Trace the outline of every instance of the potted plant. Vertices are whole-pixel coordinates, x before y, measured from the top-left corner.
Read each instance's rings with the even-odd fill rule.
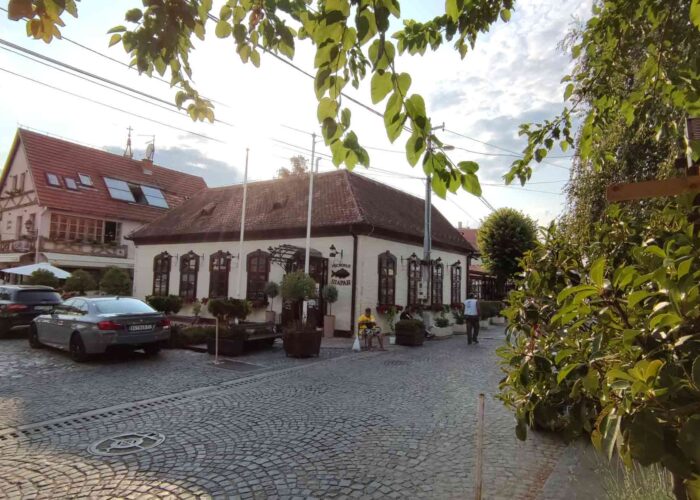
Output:
[[[202,306],[202,302],[197,299],[196,298],[192,304],[192,310],[194,317],[192,321],[193,326],[199,322]]]
[[[270,309],[266,312],[265,317],[265,321],[268,322],[276,323],[276,315],[273,309],[273,304],[274,298],[279,295],[279,285],[275,282],[271,281],[266,283],[264,289],[264,293],[269,300]]]
[[[324,316],[323,331],[323,337],[333,337],[335,332],[335,317],[332,313],[332,304],[336,302],[338,298],[338,289],[333,285],[327,285],[322,288],[321,293],[324,302],[328,304],[329,307],[328,314]]]
[[[158,311],[162,312],[166,315],[177,314],[181,309],[183,302],[182,298],[176,295],[152,295],[145,298],[146,302],[152,307]]]
[[[488,301],[479,301],[480,321],[480,328],[484,329],[489,327],[489,319],[492,315],[492,303]]]
[[[453,307],[452,313],[454,320],[454,324],[452,330],[455,335],[466,335],[467,331],[466,319],[463,311],[463,307]]]
[[[296,319],[284,331],[283,340],[286,356],[301,357],[319,356],[322,332],[305,324],[302,320],[302,310],[304,301],[315,297],[316,284],[312,277],[302,271],[295,271],[284,276],[281,286],[281,296],[292,304]]]
[[[395,323],[395,328],[396,344],[406,346],[420,346],[423,344],[425,337],[424,330],[425,330],[423,322],[419,320],[412,319],[410,320],[401,320]]]
[[[445,315],[444,310],[440,315],[436,317],[434,321],[434,325],[430,331],[435,337],[436,340],[445,339],[451,337],[453,332],[448,319]]]
[[[231,298],[216,298],[208,301],[207,306],[208,310],[216,319],[216,326],[214,338],[208,338],[207,347],[209,354],[213,354],[217,353],[227,355],[236,355],[241,353],[243,348],[243,340],[235,334],[237,333],[236,327],[238,320],[244,319],[250,314],[252,307],[248,301]]]

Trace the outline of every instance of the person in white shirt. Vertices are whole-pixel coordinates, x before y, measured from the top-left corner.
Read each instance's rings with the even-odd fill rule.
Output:
[[[467,336],[468,344],[478,343],[479,325],[480,313],[478,300],[474,298],[474,294],[469,294],[468,298],[464,302],[464,311],[467,328]]]

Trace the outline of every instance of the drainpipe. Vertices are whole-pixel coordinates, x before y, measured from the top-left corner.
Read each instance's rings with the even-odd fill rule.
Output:
[[[47,210],[47,207],[42,207],[42,209],[39,213],[37,218],[36,227],[35,253],[34,260],[35,264],[39,262],[40,245],[41,237],[41,222],[43,217]]]
[[[356,233],[351,229],[351,234],[353,238],[353,253],[352,276],[351,305],[351,315],[350,326],[351,338],[354,336],[355,332],[356,304],[356,292],[357,284],[356,280],[357,276],[357,266],[358,244],[358,237]]]

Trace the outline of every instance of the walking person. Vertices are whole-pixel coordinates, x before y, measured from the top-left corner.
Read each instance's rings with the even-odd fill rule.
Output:
[[[478,345],[480,310],[478,301],[473,294],[469,294],[468,298],[464,302],[464,311],[467,330],[467,334],[468,344],[477,343]]]

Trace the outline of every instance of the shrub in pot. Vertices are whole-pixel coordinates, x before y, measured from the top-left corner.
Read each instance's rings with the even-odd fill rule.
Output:
[[[152,308],[167,315],[173,314],[177,314],[180,310],[183,304],[182,298],[176,295],[169,295],[165,296],[161,295],[152,295],[146,297],[145,300]]]
[[[452,336],[452,330],[450,326],[448,318],[442,313],[441,315],[435,318],[434,325],[430,332],[438,339],[443,339]]]
[[[97,290],[97,283],[90,273],[81,269],[79,269],[72,272],[70,277],[67,278],[64,285],[64,290],[68,292],[76,292],[80,295],[85,295],[88,290]]]
[[[207,342],[209,355],[217,352],[216,339],[218,334],[218,353],[226,355],[237,355],[243,352],[243,340],[240,336],[240,331],[235,323],[231,324],[233,322],[244,319],[249,315],[252,309],[251,305],[247,300],[243,300],[231,298],[216,298],[208,301],[207,306],[208,310],[217,320],[214,336],[209,338]]]
[[[117,267],[110,267],[105,270],[100,281],[99,286],[100,291],[108,295],[129,296],[132,292],[132,282],[127,271]]]
[[[424,325],[422,321],[411,319],[409,320],[401,320],[395,323],[395,328],[396,344],[407,346],[419,346],[423,344],[425,338],[424,331]]]
[[[467,331],[466,326],[466,318],[462,308],[454,308],[452,312],[453,318],[454,319],[453,332],[456,335],[465,335]]]
[[[266,311],[266,322],[276,323],[276,317],[275,313],[273,309],[273,302],[275,298],[279,295],[280,291],[279,285],[275,281],[271,281],[266,283],[264,289],[264,293],[268,299],[270,307],[269,311]]]
[[[323,331],[323,335],[327,337],[333,337],[335,330],[335,317],[332,313],[332,304],[336,302],[338,298],[338,289],[333,285],[327,285],[322,288],[321,293],[324,302],[328,304],[329,308],[329,313],[324,316]]]
[[[319,356],[322,332],[303,324],[302,319],[302,309],[304,301],[315,297],[316,284],[312,277],[301,271],[285,274],[281,286],[281,294],[284,299],[292,303],[296,318],[289,327],[285,328],[283,337],[284,347],[287,356],[298,357]]]

